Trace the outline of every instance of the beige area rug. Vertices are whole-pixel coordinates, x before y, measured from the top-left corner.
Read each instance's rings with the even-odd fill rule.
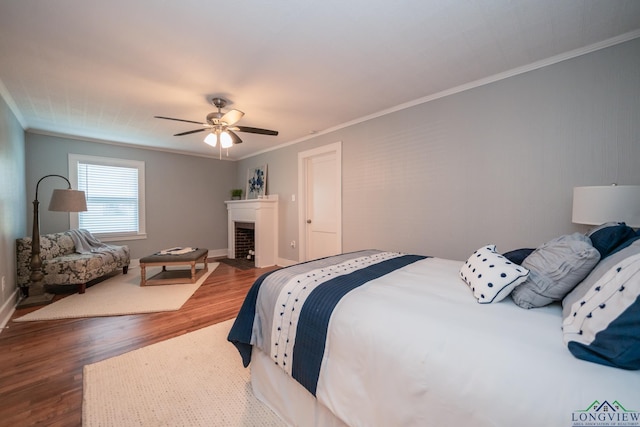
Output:
[[[229,426],[281,426],[286,425],[271,410],[253,395],[249,379],[250,371],[242,366],[240,355],[234,346],[225,339],[234,319],[221,323],[84,367],[83,388],[83,427],[170,426]]]
[[[119,274],[104,281],[89,287],[84,294],[72,294],[49,305],[13,320],[17,322],[75,318],[124,315],[178,310],[185,303],[216,268],[220,263],[209,263],[207,272],[195,283],[156,285],[140,287],[140,268],[130,268],[128,274]],[[147,268],[147,279],[161,271],[161,267]]]

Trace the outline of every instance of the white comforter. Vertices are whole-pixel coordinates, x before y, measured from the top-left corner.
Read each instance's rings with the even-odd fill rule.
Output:
[[[509,298],[497,304],[478,304],[458,274],[461,262],[429,257],[353,290],[340,301],[331,318],[324,359],[317,391],[317,399],[343,421],[352,426],[552,426],[597,425],[580,422],[581,413],[596,401],[622,404],[629,417],[640,412],[640,371],[625,371],[575,359],[563,344],[560,305],[530,310],[519,308]]]

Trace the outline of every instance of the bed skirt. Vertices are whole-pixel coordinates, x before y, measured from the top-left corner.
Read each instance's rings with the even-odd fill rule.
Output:
[[[254,395],[265,404],[289,425],[304,426],[343,427],[347,426],[322,404],[301,385],[279,367],[275,365],[270,357],[255,347],[251,357],[251,382]]]

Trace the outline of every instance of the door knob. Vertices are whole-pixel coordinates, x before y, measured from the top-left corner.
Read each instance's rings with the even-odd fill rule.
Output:
[[[311,224],[312,222],[312,220],[311,219],[307,219],[306,223],[307,221],[307,224]]]

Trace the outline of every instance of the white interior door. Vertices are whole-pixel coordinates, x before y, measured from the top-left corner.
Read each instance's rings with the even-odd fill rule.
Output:
[[[341,147],[339,142],[313,150],[299,153],[300,211],[300,260],[303,261],[337,254],[342,251],[341,221]]]

